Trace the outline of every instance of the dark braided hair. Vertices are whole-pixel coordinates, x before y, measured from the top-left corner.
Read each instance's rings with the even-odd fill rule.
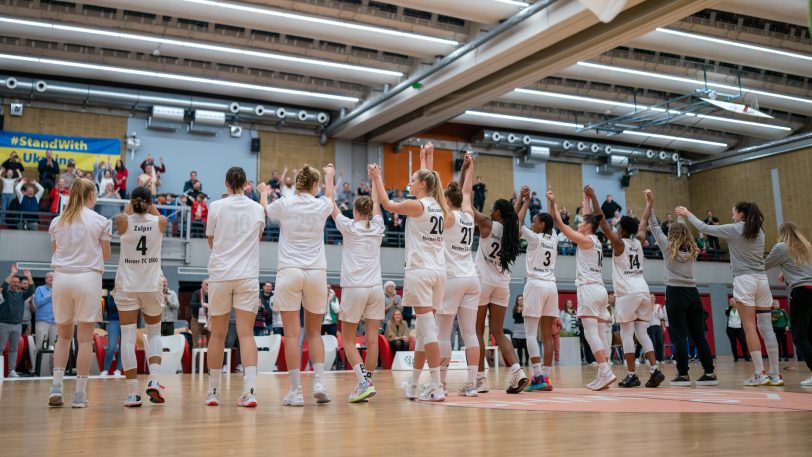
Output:
[[[148,212],[152,201],[151,191],[146,186],[137,186],[131,193],[131,200],[130,200],[133,210],[137,214],[143,214]]]
[[[622,216],[619,222],[619,225],[627,238],[634,238],[639,230],[639,224],[633,217],[629,216]]]
[[[503,228],[501,240],[500,262],[501,272],[511,272],[510,267],[515,261],[519,254],[520,249],[519,242],[519,226],[518,217],[513,207],[508,200],[500,199],[495,202],[493,207],[494,211],[499,211]]]
[[[757,238],[762,228],[764,220],[764,217],[756,203],[750,202],[738,202],[735,206],[736,211],[745,214],[744,224],[745,222],[744,230],[742,234],[743,238],[751,240]]]
[[[554,225],[554,221],[552,216],[549,213],[543,212],[535,214],[534,219],[538,219],[542,223],[544,223],[544,228],[543,233],[548,235],[552,235],[552,230]]]

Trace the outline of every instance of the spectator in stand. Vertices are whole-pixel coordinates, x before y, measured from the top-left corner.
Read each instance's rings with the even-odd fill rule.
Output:
[[[273,283],[269,282],[265,282],[259,294],[260,302],[260,306],[254,327],[254,335],[269,335],[268,327],[272,327],[272,305],[274,297],[273,296]],[[258,334],[258,328],[260,332]]]
[[[273,170],[272,173],[271,177],[267,182],[267,183],[271,188],[272,190],[277,192],[277,194],[280,190],[280,185],[279,174],[277,170]]]
[[[628,209],[627,210],[627,216],[631,217],[633,219],[639,224],[640,222],[640,220],[635,216],[634,211],[630,208]]]
[[[742,356],[747,362],[751,361],[746,340],[746,336],[742,326],[741,319],[735,307],[735,301],[733,297],[729,297],[728,307],[725,313],[727,317],[727,322],[726,333],[729,339],[731,346],[731,350],[734,357],[734,362],[738,362],[740,356],[737,346],[737,342],[739,343],[742,350]]]
[[[198,175],[196,171],[191,171],[190,174],[190,179],[185,182],[184,185],[183,189],[183,193],[186,193],[194,188],[194,184],[199,182],[198,179]],[[202,190],[202,183],[201,186],[198,190]]]
[[[202,184],[200,181],[196,181],[189,190],[185,191],[184,194],[188,197],[187,202],[190,207],[197,199],[198,195],[202,194]]]
[[[574,220],[576,228],[578,226],[579,226],[583,219],[582,215],[581,214],[581,208],[580,206],[576,208],[575,221]]]
[[[529,354],[527,348],[526,334],[524,326],[524,319],[522,314],[523,306],[523,295],[519,294],[516,298],[512,314],[513,320],[514,321],[512,331],[512,343],[517,352],[518,359],[518,363],[523,366],[527,365],[529,361]]]
[[[396,202],[400,202],[404,201],[404,195],[402,190],[401,189],[397,189],[394,193],[394,195],[392,199],[392,201]]]
[[[78,171],[76,170],[75,163],[74,159],[69,159],[67,163],[66,170],[61,173],[60,178],[64,179],[65,186],[69,188],[72,186],[73,182],[77,177]]]
[[[202,237],[204,232],[204,228],[208,217],[208,208],[206,194],[200,193],[195,201],[192,202],[191,212],[192,230],[195,236]]]
[[[276,335],[284,336],[284,329],[282,320],[281,315],[281,311],[276,303],[274,298],[272,297],[270,302],[271,306],[272,316],[272,333]]]
[[[401,297],[397,294],[395,282],[388,281],[384,284],[385,314],[384,322],[389,322],[396,311],[400,311],[402,314],[403,308]]]
[[[159,177],[161,174],[166,172],[166,168],[165,166],[163,157],[159,158],[160,165],[156,165],[154,159],[151,154],[147,154],[146,158],[140,165],[140,167],[144,173],[149,173],[155,176]],[[149,166],[153,167],[151,171],[149,170]]]
[[[327,311],[324,315],[321,328],[321,335],[328,335],[336,336],[337,330],[338,314],[340,310],[340,305],[339,300],[331,286],[328,283],[327,288]]]
[[[295,186],[292,178],[288,174],[288,169],[287,166],[284,170],[280,180],[280,197],[287,197],[294,196],[296,193]],[[294,170],[294,176],[298,174],[298,170]]]
[[[609,222],[612,228],[612,230],[617,230],[621,216],[620,211],[616,211],[614,214],[614,217],[611,218]]]
[[[106,218],[111,219],[113,218],[123,210],[123,206],[110,203],[97,204],[97,212]],[[99,198],[114,200],[120,200],[121,198],[118,193],[114,191],[114,185],[112,182],[108,182],[102,193],[100,194]]]
[[[13,263],[9,274],[0,286],[3,302],[0,306],[0,352],[9,343],[7,363],[9,373],[8,377],[13,378],[18,376],[15,370],[17,359],[17,350],[22,330],[22,323],[24,315],[25,301],[34,294],[34,282],[28,269],[24,270],[24,275],[28,282],[28,288],[21,288],[21,279],[17,276],[18,272],[17,265]]]
[[[705,254],[707,253],[708,245],[708,239],[706,235],[702,232],[699,232],[698,236],[696,239],[696,243],[699,250],[699,254]]]
[[[33,330],[32,327],[32,318],[36,308],[33,301],[33,295],[26,299],[24,303],[24,312],[22,324],[22,335],[27,341],[27,336],[31,335]],[[31,285],[25,277],[21,281],[21,289],[25,290]]]
[[[562,219],[562,221],[565,225],[569,225],[570,219],[570,215],[567,209],[566,210],[566,206],[562,206],[559,212],[560,215]]]
[[[55,343],[57,335],[57,328],[53,312],[52,289],[54,274],[53,272],[48,272],[45,277],[45,284],[36,288],[34,296],[35,312],[35,343],[37,352],[43,348],[45,342],[47,342],[47,347],[52,347]]]
[[[536,214],[540,213],[542,210],[542,204],[541,200],[537,197],[537,192],[532,192],[529,202],[528,208],[531,216],[530,220],[532,221]],[[562,207],[562,214],[566,209]],[[566,224],[568,222],[563,222]]]
[[[354,195],[350,187],[350,183],[343,183],[341,191],[336,193],[336,202],[342,212],[346,211],[352,208],[353,203],[354,199]]]
[[[477,176],[477,182],[472,186],[473,196],[473,206],[478,212],[482,212],[483,210],[486,199],[486,194],[487,190],[486,186],[482,181],[480,176]]]
[[[396,213],[392,213],[392,216],[388,228],[390,231],[399,232],[403,232],[405,229],[405,217],[400,215]]]
[[[161,334],[164,336],[170,336],[174,334],[175,323],[178,319],[179,301],[177,293],[169,288],[167,279],[162,277],[162,288],[164,301],[165,305],[163,309],[161,324]]]
[[[142,168],[145,168],[144,173],[140,175],[137,180],[137,185],[146,187],[150,190],[152,195],[157,195],[157,190],[160,185],[160,176],[155,170],[154,165],[147,163],[146,165],[142,164]]]
[[[24,167],[20,161],[19,157],[16,151],[12,151],[9,158],[3,162],[1,168],[7,170],[11,169],[12,170],[16,170],[21,176],[24,171]]]
[[[719,238],[714,236],[707,236],[708,243],[706,249],[710,252],[716,253],[716,252],[722,250],[719,242]],[[706,217],[703,222],[708,225],[719,225],[719,219],[713,216],[712,210],[707,210]]]
[[[17,184],[21,179],[21,177],[18,171],[13,169],[2,169],[2,199],[0,203],[2,206],[0,209],[0,222],[6,223],[6,212],[9,206],[14,199],[15,193],[15,188]]]
[[[647,331],[648,334],[654,346],[655,357],[658,363],[662,363],[664,359],[664,331],[667,326],[667,316],[663,305],[656,303],[656,297],[654,294],[650,294],[650,300],[653,306],[653,310]]]
[[[70,188],[66,186],[64,178],[60,177],[56,184],[50,191],[49,197],[50,201],[50,213],[56,214],[60,211],[61,205],[61,198],[69,196]]]
[[[359,184],[359,186],[356,191],[356,196],[369,196],[371,195],[370,190],[370,188],[366,180],[362,179]]]
[[[31,180],[26,185],[22,180],[17,184],[15,191],[19,204],[19,211],[22,213],[18,224],[18,228],[24,230],[38,230],[38,222],[39,202],[44,192],[44,188],[35,180]]]
[[[563,325],[562,321],[560,317],[556,317],[552,327],[553,348],[554,352],[554,361],[557,365],[560,360],[560,339],[561,333],[563,329]]]
[[[575,311],[572,300],[568,299],[565,303],[565,308],[559,313],[563,328],[562,330],[565,332],[571,333],[575,331],[576,312]]]
[[[116,365],[112,375],[116,376],[120,376],[122,371],[122,363],[120,349],[121,326],[117,307],[114,299],[115,291],[115,287],[112,291],[102,291],[107,323],[107,345],[105,349],[105,356],[100,375],[107,376],[115,355],[116,361]]]
[[[207,347],[207,342],[208,332],[207,328],[208,314],[208,279],[201,282],[201,288],[193,293],[190,302],[191,313],[190,320],[190,328],[192,332],[194,347]]]
[[[671,225],[673,224],[673,218],[671,213],[667,213],[665,221],[661,224],[661,229],[663,233],[667,238]],[[699,248],[702,249],[702,247]]]
[[[93,178],[99,192],[100,193],[104,190],[106,183],[115,184],[113,165],[105,161],[99,161],[99,156],[97,156],[93,166]]]
[[[244,195],[251,199],[252,200],[257,202],[259,201],[259,197],[257,193],[255,192],[254,181],[247,181],[244,187]]]
[[[786,312],[781,308],[778,300],[774,298],[772,307],[771,316],[772,326],[778,340],[779,348],[779,358],[785,361],[789,361],[787,337],[787,333],[790,329],[790,322],[789,317]]]
[[[53,158],[53,154],[51,150],[46,150],[45,157],[41,159],[38,164],[39,180],[46,189],[53,188],[57,179],[58,179],[60,172],[58,161]]]
[[[390,347],[393,353],[401,351],[408,351],[410,347],[409,325],[403,320],[403,316],[401,310],[396,310],[393,314],[391,319],[388,320],[386,325],[385,338],[389,341]]]
[[[604,218],[608,219],[612,216],[617,214],[618,219],[622,210],[621,205],[614,201],[612,195],[607,195],[606,199],[601,206],[601,209],[604,215]]]
[[[122,160],[118,159],[116,163],[114,170],[115,174],[115,185],[114,189],[118,192],[121,198],[126,198],[126,183],[128,176],[128,171],[124,165]]]

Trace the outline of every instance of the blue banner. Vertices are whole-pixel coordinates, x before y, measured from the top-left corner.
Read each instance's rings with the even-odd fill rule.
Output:
[[[45,157],[46,151],[52,151],[54,157],[62,168],[67,165],[68,159],[74,159],[77,169],[86,170],[92,170],[95,160],[109,162],[118,159],[121,153],[121,140],[112,138],[96,138],[74,137],[5,131],[0,131],[0,157],[8,157],[12,152],[16,152],[24,166],[36,169],[39,160]]]

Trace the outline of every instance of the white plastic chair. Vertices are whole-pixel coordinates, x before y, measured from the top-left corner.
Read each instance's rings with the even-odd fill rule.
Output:
[[[269,335],[267,336],[256,336],[254,337],[258,351],[257,368],[257,372],[274,372],[276,363],[279,353],[281,344],[281,335]]]
[[[327,370],[332,370],[336,359],[338,347],[338,342],[336,337],[331,335],[322,335],[323,340],[325,357],[324,364]]]

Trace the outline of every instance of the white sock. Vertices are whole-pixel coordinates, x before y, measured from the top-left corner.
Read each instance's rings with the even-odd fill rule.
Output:
[[[222,370],[220,369],[209,369],[209,391],[216,393],[219,388],[220,381]]]
[[[419,384],[419,380],[422,373],[422,369],[414,368],[413,368],[410,379],[410,384],[415,385]]]
[[[358,363],[352,367],[353,371],[355,374],[359,383],[365,380],[364,367],[362,363]]]
[[[652,374],[658,369],[658,365],[655,361],[655,364],[650,367],[650,373],[652,373]]]
[[[76,381],[76,392],[86,393],[86,388],[88,377],[86,376],[77,376]]]
[[[53,371],[53,381],[52,385],[57,386],[61,388],[63,384],[63,379],[65,371],[65,369],[63,368],[54,368]]]
[[[533,376],[535,377],[543,375],[542,370],[541,363],[533,363],[532,362],[531,367],[533,371]]]
[[[477,364],[472,366],[468,366],[467,371],[468,372],[467,381],[469,383],[475,383],[476,381],[478,368]]]
[[[511,367],[511,372],[515,373],[516,372],[522,369],[520,364],[518,363],[514,363]]]
[[[758,351],[753,351],[750,353],[753,364],[754,364],[755,372],[760,374],[764,372],[764,367],[763,363],[762,354],[760,350]]]
[[[150,363],[149,366],[149,375],[148,380],[158,382],[159,380],[161,368],[161,364],[159,363]]]
[[[313,366],[315,377],[323,378],[325,370],[323,361],[322,363],[313,363]]]
[[[433,368],[429,368],[431,379],[431,386],[434,387],[438,386],[441,384],[440,379],[440,369],[439,367],[435,367]]]
[[[607,362],[604,362],[599,364],[599,373],[602,374],[607,374],[612,371],[611,370]]]
[[[140,393],[138,380],[136,379],[127,379],[126,383],[128,388],[128,393],[137,395]]]
[[[289,369],[290,387],[290,392],[294,392],[298,390],[301,386],[300,374],[300,369]]]
[[[549,366],[543,366],[541,370],[541,374],[544,376],[545,376],[549,377],[551,373],[551,367]]]
[[[477,374],[476,379],[485,379],[486,377],[485,373],[483,372],[485,371],[481,372],[478,371]]]
[[[256,382],[257,366],[249,366],[244,368],[244,389],[243,387],[244,392],[254,393],[256,386]]]

